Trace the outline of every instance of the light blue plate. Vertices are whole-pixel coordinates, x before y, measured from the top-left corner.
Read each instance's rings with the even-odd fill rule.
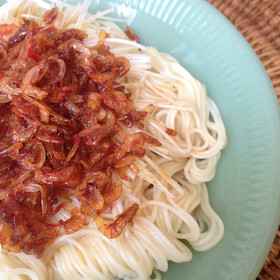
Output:
[[[228,279],[237,280],[250,280],[255,279],[263,264],[271,246],[279,223],[280,206],[280,124],[279,106],[270,81],[261,63],[251,48],[230,22],[223,17],[218,11],[205,1],[199,0],[174,1],[162,0],[137,0],[101,1],[94,0],[90,9],[93,13],[99,9],[114,8],[117,16],[124,18],[143,44],[152,45],[163,51],[170,53],[179,60],[182,65],[207,86],[209,95],[217,104],[224,120],[229,141],[228,145],[222,155],[215,179],[208,185],[211,203],[223,220],[225,225],[225,235],[222,241],[214,248],[209,251],[201,253],[195,253],[192,262],[181,264],[170,263],[169,271],[163,274],[163,279],[222,280]]]
[[[168,272],[163,274],[163,279],[220,280],[250,280],[255,279],[263,264],[271,246],[279,223],[280,206],[280,123],[279,106],[273,88],[267,75],[259,60],[245,40],[231,24],[214,8],[205,1],[201,0],[172,1],[164,0],[93,0],[90,11],[95,12],[100,9],[115,8],[115,15],[125,19],[142,43],[146,45],[152,45],[163,51],[170,53],[179,60],[182,65],[207,86],[209,95],[218,105],[225,123],[229,142],[222,155],[215,179],[208,184],[211,203],[224,222],[225,226],[225,235],[223,239],[215,248],[203,253],[195,253],[192,262],[180,264],[171,263]],[[67,1],[73,4],[79,1]]]

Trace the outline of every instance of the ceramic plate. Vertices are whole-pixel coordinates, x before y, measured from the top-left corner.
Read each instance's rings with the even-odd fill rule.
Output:
[[[206,252],[198,253],[194,252],[192,262],[180,264],[170,263],[169,271],[163,274],[163,279],[199,279],[217,280],[234,279],[251,280],[256,278],[270,249],[279,223],[280,202],[280,123],[279,106],[271,83],[260,61],[245,40],[227,19],[208,3],[202,0],[171,1],[165,0],[140,0],[98,1],[92,1],[90,11],[95,12],[100,9],[114,8],[114,15],[126,20],[139,39],[142,44],[155,46],[160,50],[171,54],[197,78],[207,86],[209,95],[217,104],[221,112],[226,128],[229,142],[227,148],[223,151],[215,179],[208,184],[211,203],[224,222],[225,226],[225,235],[221,242],[214,248]]]
[[[197,78],[207,86],[209,96],[215,101],[221,112],[226,127],[228,138],[228,145],[222,154],[215,179],[208,184],[211,204],[221,217],[225,225],[225,235],[221,242],[214,248],[206,252],[198,253],[194,252],[192,262],[180,264],[171,263],[167,272],[162,274],[164,279],[224,280],[228,279],[239,280],[250,280],[255,279],[263,264],[271,246],[279,223],[280,173],[280,127],[279,106],[270,81],[261,63],[250,47],[229,21],[207,2],[202,0],[169,0],[93,0],[90,8],[91,12],[110,8],[114,8],[113,15],[125,19],[137,36],[142,44],[155,46],[160,50],[171,54]],[[67,1],[74,4],[78,1]]]

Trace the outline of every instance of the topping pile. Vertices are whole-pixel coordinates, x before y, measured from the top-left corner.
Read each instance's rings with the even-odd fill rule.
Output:
[[[141,157],[145,154],[147,146],[157,146],[161,144],[155,139],[142,132],[127,134],[121,127],[130,128],[145,117],[147,112],[134,111],[130,95],[118,81],[129,71],[130,65],[126,58],[114,56],[104,44],[107,35],[103,30],[100,34],[98,44],[89,50],[82,42],[87,36],[83,31],[75,29],[59,30],[51,25],[58,13],[58,9],[54,8],[43,15],[44,25],[40,26],[35,22],[27,20],[19,27],[13,24],[0,24],[0,242],[3,249],[12,252],[23,252],[40,256],[46,245],[54,239],[63,228],[68,233],[73,233],[85,225],[87,216],[93,217],[100,231],[109,238],[114,238],[119,235],[127,223],[131,223],[139,205],[133,204],[110,224],[106,224],[100,214],[108,207],[112,208],[122,192],[122,185],[112,183],[112,173],[117,172],[122,179],[126,179],[126,168],[136,173],[137,169],[133,163],[134,157]],[[67,221],[52,222],[52,218],[62,208],[70,213],[71,217]],[[80,207],[74,206],[71,200],[80,201]]]

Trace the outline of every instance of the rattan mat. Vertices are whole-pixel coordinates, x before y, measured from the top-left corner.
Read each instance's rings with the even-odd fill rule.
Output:
[[[207,0],[229,19],[247,40],[262,62],[271,80],[278,98],[279,103],[280,101],[280,0]],[[259,274],[257,279],[261,280],[266,279],[280,280],[280,226],[269,254]]]

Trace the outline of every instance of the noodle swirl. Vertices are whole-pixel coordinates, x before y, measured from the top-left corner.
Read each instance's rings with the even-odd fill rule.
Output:
[[[111,279],[115,277],[127,279],[149,279],[153,272],[156,279],[160,279],[160,271],[167,271],[168,261],[181,262],[191,261],[192,253],[182,240],[187,241],[194,250],[203,251],[215,246],[222,238],[224,230],[222,221],[209,204],[208,192],[205,184],[214,177],[221,151],[227,143],[225,128],[217,106],[207,95],[205,87],[177,62],[174,58],[151,47],[146,47],[129,39],[125,33],[107,16],[112,10],[99,12],[94,15],[86,13],[91,1],[87,1],[74,7],[64,4],[64,13],[60,12],[53,24],[58,28],[79,28],[87,33],[88,37],[84,42],[90,48],[96,44],[101,30],[105,30],[111,37],[104,40],[114,55],[127,58],[131,65],[131,71],[119,81],[131,92],[135,110],[143,110],[153,104],[151,112],[139,125],[135,132],[142,131],[159,140],[162,146],[151,148],[142,159],[136,159],[131,167],[126,170],[129,181],[123,180],[115,173],[112,180],[123,183],[123,192],[113,208],[105,210],[101,215],[109,219],[114,219],[134,202],[139,203],[140,208],[133,220],[133,225],[127,225],[120,236],[114,239],[108,239],[98,230],[94,222],[90,221],[80,230],[70,235],[62,234],[46,249],[42,258],[37,260],[34,256],[0,252],[0,279],[26,279],[22,276],[32,279]],[[17,1],[11,0],[0,8],[0,21],[18,24],[21,20],[21,15],[40,21],[42,12],[51,7],[50,1],[21,1],[20,6]],[[57,213],[56,220],[67,220],[67,213],[62,209]],[[177,135],[168,135],[167,129],[175,130]],[[133,168],[139,171],[133,173]],[[60,11],[63,4],[59,4]]]

